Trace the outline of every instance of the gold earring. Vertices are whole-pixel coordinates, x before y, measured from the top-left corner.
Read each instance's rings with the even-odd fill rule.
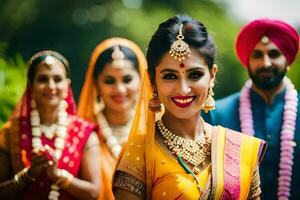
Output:
[[[158,95],[156,91],[154,91],[151,99],[149,100],[148,107],[152,112],[156,112],[157,113],[161,111],[161,103],[159,99],[158,100]]]
[[[213,88],[213,84],[209,89],[207,98],[206,99],[201,109],[203,109],[205,113],[208,113],[208,111],[215,109],[215,101],[213,97],[214,95]]]
[[[94,106],[95,105],[94,111],[95,109],[95,114],[96,114],[103,111],[105,107],[105,104],[103,100],[99,94],[98,96],[97,94],[96,99]]]

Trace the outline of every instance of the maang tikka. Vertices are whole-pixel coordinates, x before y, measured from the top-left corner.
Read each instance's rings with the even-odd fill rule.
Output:
[[[183,24],[181,24],[179,29],[179,33],[176,38],[177,40],[172,44],[169,52],[172,57],[180,62],[184,60],[189,57],[190,57],[191,51],[188,44],[184,41],[183,42],[184,37],[182,33],[182,30]]]
[[[120,68],[120,69],[124,68],[125,64],[125,57],[124,53],[121,50],[119,46],[120,45],[116,45],[115,47],[114,45],[114,49],[112,53],[112,66],[116,68]]]
[[[205,113],[208,113],[208,111],[216,109],[215,108],[215,100],[213,98],[214,94],[213,89],[214,85],[213,82],[209,88],[207,98],[206,98],[204,103],[201,109],[204,110]]]

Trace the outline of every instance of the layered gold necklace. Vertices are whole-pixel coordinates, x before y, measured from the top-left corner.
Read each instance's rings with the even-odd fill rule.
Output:
[[[173,133],[163,124],[162,120],[158,120],[160,121],[157,121],[157,126],[160,133],[164,139],[164,143],[171,151],[177,158],[178,154],[180,156],[186,161],[192,165],[194,165],[193,170],[196,174],[199,173],[198,165],[203,165],[205,160],[208,155],[210,155],[211,145],[211,140],[208,136],[206,132],[203,123],[203,130],[204,128],[203,134],[195,140],[186,139],[182,137],[178,136]]]

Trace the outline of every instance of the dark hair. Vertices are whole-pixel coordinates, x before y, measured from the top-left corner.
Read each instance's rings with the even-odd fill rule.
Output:
[[[93,75],[94,80],[98,80],[97,79],[99,75],[103,70],[105,66],[107,63],[111,63],[113,61],[112,56],[112,54],[114,50],[114,46],[107,49],[101,53],[97,60],[94,68]],[[135,70],[139,73],[139,70],[137,57],[133,51],[129,48],[125,47],[121,45],[118,45],[121,51],[124,53],[125,57],[124,59],[131,61],[133,65]]]
[[[45,60],[47,56],[51,56],[62,63],[65,69],[67,78],[70,78],[70,70],[69,63],[64,56],[63,56],[57,52],[49,50],[44,50],[46,51],[41,51],[37,53],[32,56],[28,63],[28,71],[27,75],[28,81],[32,83],[33,82],[36,71],[36,68],[38,65],[39,64]]]
[[[176,40],[176,38],[179,33],[180,25],[183,24],[182,33],[184,37],[184,41],[191,47],[195,48],[204,58],[206,63],[211,70],[215,61],[216,51],[216,47],[214,42],[212,38],[207,31],[207,28],[201,22],[186,15],[177,15],[161,23],[149,42],[147,54],[146,56],[148,64],[148,70],[152,84],[155,82],[155,68],[159,63],[166,52],[169,52],[171,46]]]

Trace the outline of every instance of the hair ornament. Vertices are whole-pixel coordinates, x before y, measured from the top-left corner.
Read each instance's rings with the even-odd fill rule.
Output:
[[[125,64],[125,56],[123,52],[121,51],[119,46],[117,45],[113,47],[115,48],[114,49],[112,53],[112,66],[116,68],[120,68],[120,69],[124,68]]]
[[[55,64],[56,60],[53,56],[49,55],[48,54],[45,58],[45,62],[47,65],[51,65]]]
[[[189,57],[190,57],[191,51],[188,44],[184,41],[183,42],[184,37],[182,33],[182,30],[183,24],[181,24],[179,29],[179,33],[176,38],[177,40],[172,44],[169,52],[172,57],[180,62],[184,60]]]

